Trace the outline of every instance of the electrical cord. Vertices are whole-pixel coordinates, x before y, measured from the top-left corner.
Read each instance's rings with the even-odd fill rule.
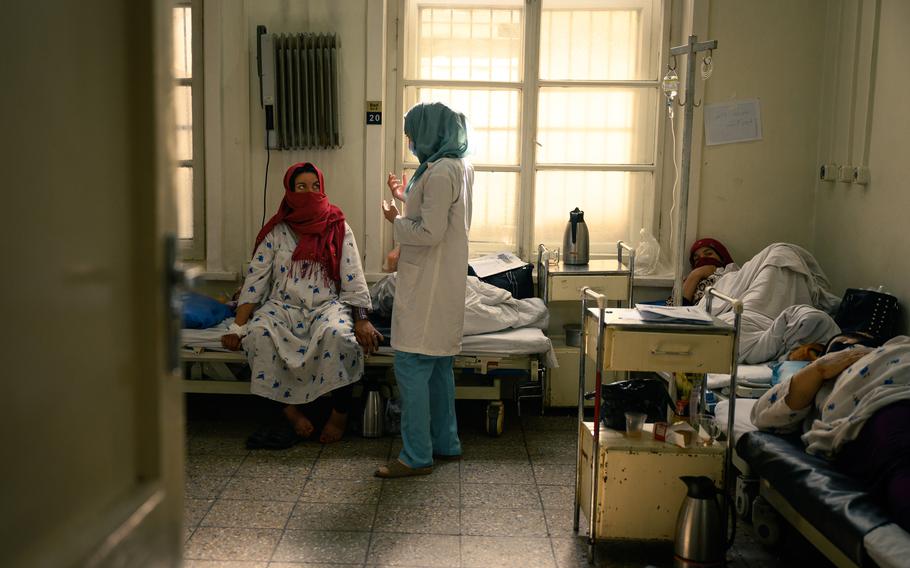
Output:
[[[266,205],[267,185],[269,168],[270,160],[270,149],[268,143],[268,133],[266,130],[266,140],[267,160],[265,168],[264,184],[263,191],[262,216],[260,227],[261,229],[264,225],[265,213],[266,209]]]
[[[675,236],[675,219],[674,215],[677,204],[677,193],[676,193],[680,178],[678,165],[676,155],[676,149],[675,126],[672,114],[669,119],[671,133],[672,149],[671,161],[673,162],[675,175],[671,193],[672,198],[671,207],[669,214],[670,220],[670,238],[672,244],[672,240]]]

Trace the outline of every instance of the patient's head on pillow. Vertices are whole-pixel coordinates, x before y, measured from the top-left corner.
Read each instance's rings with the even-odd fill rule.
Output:
[[[813,361],[825,353],[825,345],[820,343],[812,343],[801,345],[791,351],[788,355],[787,360],[794,361]]]

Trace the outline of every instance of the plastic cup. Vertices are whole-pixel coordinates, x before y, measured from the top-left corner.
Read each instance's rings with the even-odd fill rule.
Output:
[[[640,438],[642,433],[643,426],[647,417],[646,413],[636,412],[625,412],[626,424],[626,436],[630,438]]]
[[[693,426],[699,430],[698,440],[700,445],[711,445],[720,436],[720,429],[713,416],[705,414],[699,414],[696,418],[696,424]]]

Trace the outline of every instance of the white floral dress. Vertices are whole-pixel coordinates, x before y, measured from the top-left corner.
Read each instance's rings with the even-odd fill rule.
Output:
[[[252,258],[238,303],[261,304],[247,324],[242,344],[252,371],[251,393],[289,404],[301,404],[311,402],[323,394],[358,381],[363,374],[364,354],[355,337],[350,306],[370,308],[371,301],[354,236],[349,226],[345,222],[345,235],[340,266],[340,291],[334,282],[328,285],[322,266],[315,263],[292,262],[292,254],[297,244],[296,235],[283,223],[279,223],[261,242]]]

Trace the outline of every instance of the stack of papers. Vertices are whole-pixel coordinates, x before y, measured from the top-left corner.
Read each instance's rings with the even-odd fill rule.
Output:
[[[515,255],[509,252],[503,252],[485,256],[479,258],[471,259],[468,263],[474,270],[478,278],[482,278],[524,266],[528,264]]]
[[[705,311],[695,306],[665,306],[642,304],[636,304],[636,309],[643,321],[666,323],[675,323],[708,324],[712,323],[712,317]]]

